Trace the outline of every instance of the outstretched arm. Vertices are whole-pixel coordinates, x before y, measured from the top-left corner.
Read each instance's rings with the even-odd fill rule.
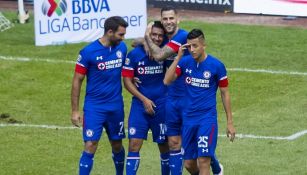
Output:
[[[74,75],[72,83],[71,96],[71,111],[72,109],[71,120],[72,124],[78,127],[81,123],[81,117],[79,111],[79,100],[82,83],[84,79],[85,75],[75,72]]]
[[[149,34],[146,33],[145,36],[145,40],[147,44],[150,51],[152,57],[157,61],[162,61],[171,56],[175,54],[175,51],[173,49],[166,45],[165,46],[161,48],[155,44],[154,44],[149,35]]]
[[[235,137],[235,129],[233,125],[233,119],[231,109],[230,95],[229,92],[228,87],[220,87],[221,96],[225,112],[226,112],[227,122],[227,132],[226,130],[227,137],[230,137],[230,141],[233,141]]]

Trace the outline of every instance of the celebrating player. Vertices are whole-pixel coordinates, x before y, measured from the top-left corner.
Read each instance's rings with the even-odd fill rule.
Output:
[[[184,81],[183,77],[179,77],[168,87],[168,95],[166,105],[166,121],[168,141],[169,146],[170,150],[170,157],[169,161],[171,173],[173,175],[178,175],[182,174],[182,162],[181,139],[181,133],[183,112],[186,106],[186,93],[185,88]],[[187,35],[188,33],[184,30],[179,28],[178,25],[179,21],[178,16],[176,9],[171,7],[161,8],[161,21],[163,25],[166,32],[165,40],[167,41],[164,47],[161,48],[154,44],[150,37],[150,27],[148,27],[145,35],[145,39],[151,52],[151,56],[156,60],[166,60],[168,67],[172,63],[179,49],[179,47],[187,42]],[[222,174],[222,167],[219,163],[215,156],[211,161],[212,170],[214,174]],[[197,166],[189,167],[187,169],[192,172],[197,171]],[[185,55],[189,54],[185,51]],[[185,165],[190,166],[191,164]]]
[[[71,98],[72,108],[72,113],[71,118],[72,124],[79,127],[81,122],[81,116],[79,112],[79,99],[81,86],[85,76],[87,76],[86,93],[84,104],[83,130],[84,150],[80,159],[79,168],[79,175],[89,175],[92,168],[94,155],[95,153],[104,127],[107,133],[112,147],[113,159],[115,166],[117,175],[122,175],[123,173],[125,154],[124,148],[122,145],[122,140],[125,136],[124,125],[124,109],[121,82],[121,76],[122,64],[127,52],[127,48],[124,42],[122,41],[126,32],[127,22],[119,16],[107,18],[104,24],[104,35],[99,39],[91,43],[81,50],[77,61],[72,84]]]
[[[216,101],[216,93],[219,86],[221,96],[227,118],[227,136],[230,136],[230,140],[233,141],[235,137],[235,130],[233,123],[230,102],[230,97],[228,89],[228,81],[225,67],[223,63],[213,56],[209,55],[205,52],[205,37],[202,31],[194,28],[187,36],[187,43],[180,48],[177,56],[168,70],[165,76],[164,83],[168,85],[178,77],[183,77],[187,88],[187,106],[183,120],[182,145],[185,152],[184,154],[185,164],[188,165],[189,163],[193,166],[197,165],[194,163],[197,159],[198,167],[201,175],[210,175],[210,161],[214,156],[217,140],[218,131]],[[190,55],[182,57],[184,48],[188,48]]]
[[[124,78],[124,84],[127,90],[133,95],[131,108],[128,123],[129,151],[126,166],[126,175],[136,175],[140,161],[140,156],[139,152],[142,146],[144,140],[146,140],[149,129],[152,131],[153,141],[157,143],[160,151],[161,163],[161,175],[169,175],[169,166],[168,162],[169,156],[169,150],[165,134],[166,130],[165,123],[165,111],[166,87],[163,83],[165,72],[164,62],[152,60],[147,56],[143,46],[138,46],[129,53],[125,61],[122,74]],[[156,21],[152,26],[150,37],[154,44],[160,47],[163,41],[164,32],[163,27],[160,21]],[[142,82],[137,88],[133,81],[133,77],[136,77]]]

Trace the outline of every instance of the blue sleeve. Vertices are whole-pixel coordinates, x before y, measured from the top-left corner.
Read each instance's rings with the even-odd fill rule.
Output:
[[[89,61],[89,57],[86,51],[85,50],[81,50],[79,53],[78,59],[77,60],[77,64],[83,67],[88,69],[90,65]]]
[[[222,62],[219,62],[217,69],[217,77],[218,81],[220,81],[226,78],[227,78],[227,72],[225,66]]]

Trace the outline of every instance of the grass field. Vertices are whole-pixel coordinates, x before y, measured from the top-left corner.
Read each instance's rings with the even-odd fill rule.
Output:
[[[82,149],[81,129],[52,129],[28,127],[6,126],[10,118],[28,125],[46,125],[71,126],[70,119],[70,94],[71,82],[75,64],[61,62],[57,63],[47,62],[43,60],[66,61],[75,61],[79,50],[88,43],[57,46],[34,47],[34,28],[33,19],[30,23],[23,25],[16,24],[15,27],[0,34],[0,114],[7,113],[11,116],[7,119],[0,119],[0,175],[36,175],[59,174],[64,175],[77,174],[79,157]],[[307,31],[300,28],[248,26],[229,24],[213,24],[188,21],[184,21],[179,25],[185,29],[200,28],[205,31],[208,43],[207,51],[221,59],[229,69],[230,88],[235,125],[238,134],[249,134],[257,136],[264,136],[285,137],[307,129]],[[232,144],[224,137],[219,137],[217,155],[224,166],[226,175],[307,175],[307,134],[292,140],[284,140],[253,138],[238,138]],[[149,139],[142,148],[139,174],[158,175],[160,171],[159,156],[157,148]],[[105,133],[95,158],[92,175],[114,174],[109,145]],[[221,106],[220,98],[218,95],[219,127],[219,134],[223,135],[225,130],[225,116]],[[124,91],[126,117],[129,111],[131,95]],[[256,70],[255,72],[233,71],[229,68],[244,68]],[[260,69],[272,71],[283,71],[286,73],[266,73],[256,72]],[[15,18],[15,13],[4,12],[9,19]],[[33,59],[30,61],[16,61],[20,57]],[[300,72],[296,75],[292,75],[286,72]],[[128,140],[124,140],[125,148]],[[129,46],[131,41],[126,41]]]

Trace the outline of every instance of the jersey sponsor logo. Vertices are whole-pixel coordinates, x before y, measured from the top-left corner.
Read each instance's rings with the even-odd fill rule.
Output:
[[[150,74],[159,74],[163,73],[164,69],[163,70],[163,65],[158,65],[160,66],[150,66],[140,67],[137,69],[139,74],[147,74],[145,75]]]
[[[130,63],[130,59],[128,58],[126,58],[125,63],[125,65],[129,65]]]
[[[203,75],[205,79],[209,79],[211,76],[211,72],[209,71],[204,71]]]
[[[116,68],[122,67],[122,59],[115,59],[117,60],[112,60],[104,62],[101,62],[97,64],[98,69],[100,70],[104,70]]]
[[[134,127],[130,127],[129,130],[129,134],[131,135],[135,135],[136,133],[136,129]]]
[[[86,136],[88,137],[92,137],[94,134],[93,130],[89,129],[87,129],[86,132]]]
[[[209,88],[210,86],[209,87],[210,80],[205,79],[201,79],[192,77],[186,77],[185,79],[186,83],[192,86],[198,87]]]
[[[118,58],[122,58],[123,55],[121,51],[119,49],[116,53],[116,54]]]

